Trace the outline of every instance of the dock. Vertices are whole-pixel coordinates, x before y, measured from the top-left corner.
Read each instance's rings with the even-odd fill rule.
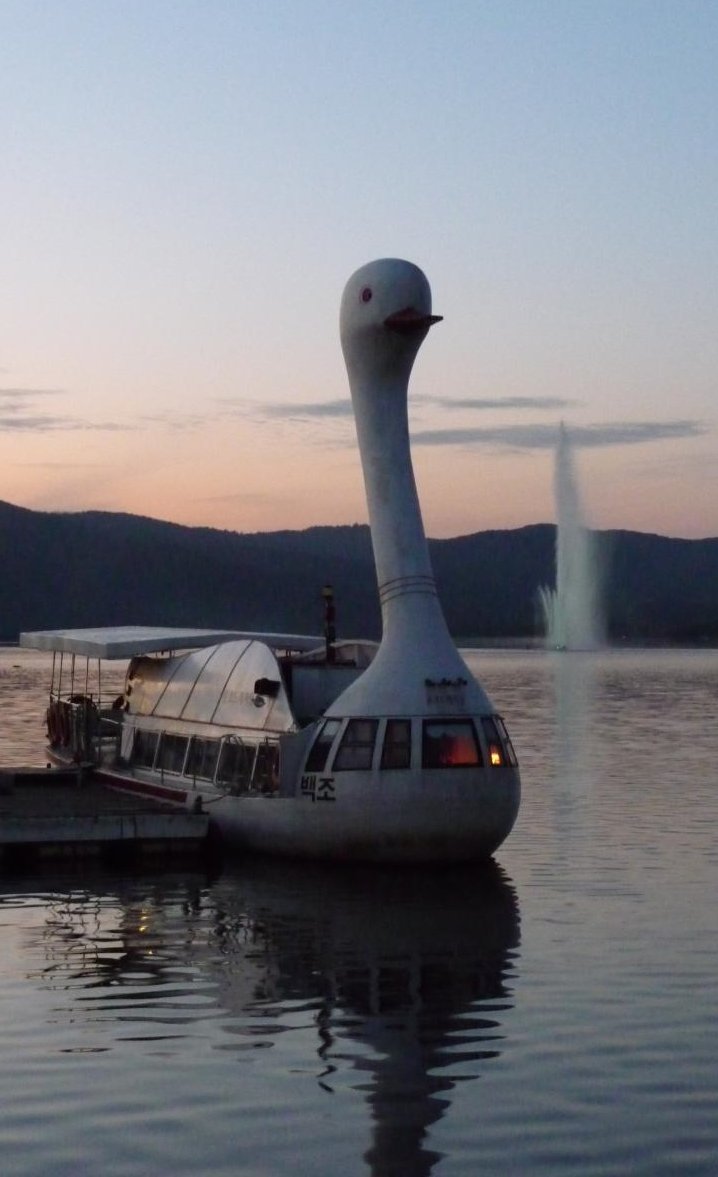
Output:
[[[3,870],[37,860],[100,857],[115,861],[147,855],[199,855],[207,847],[209,818],[206,813],[192,813],[175,809],[160,801],[122,793],[83,770],[48,768],[0,768],[0,866]]]

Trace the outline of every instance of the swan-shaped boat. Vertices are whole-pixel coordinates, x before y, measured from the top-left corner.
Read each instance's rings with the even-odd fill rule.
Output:
[[[382,642],[335,642],[329,626],[326,636],[138,628],[22,633],[20,645],[54,651],[48,714],[49,753],[56,763],[85,763],[120,788],[159,796],[176,805],[208,810],[214,830],[228,846],[299,857],[394,862],[462,861],[489,857],[510,833],[521,800],[519,769],[506,727],[458,651],[448,631],[434,581],[411,462],[407,406],[409,376],[420,345],[439,316],[432,315],[430,286],[421,270],[402,259],[380,259],[361,268],[349,279],[341,302],[340,333],[352,397],[365,484],[383,623]],[[123,690],[109,705],[101,686],[104,659],[129,659]],[[87,667],[97,661],[95,679]]]

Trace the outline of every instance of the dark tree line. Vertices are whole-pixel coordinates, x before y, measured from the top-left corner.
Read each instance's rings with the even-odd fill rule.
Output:
[[[369,530],[366,526],[318,527],[298,531],[246,534],[202,528],[190,528],[141,517],[103,512],[43,513],[0,503],[0,638],[13,641],[21,630],[128,624],[204,626],[322,633],[322,587],[329,582],[335,588],[338,636],[379,636],[380,620]],[[596,536],[609,637],[625,641],[718,641],[718,539],[683,540],[626,531],[601,532]],[[449,627],[458,637],[531,638],[541,632],[537,600],[539,586],[554,584],[555,528],[551,525],[536,525],[508,531],[488,531],[430,543],[432,560]]]

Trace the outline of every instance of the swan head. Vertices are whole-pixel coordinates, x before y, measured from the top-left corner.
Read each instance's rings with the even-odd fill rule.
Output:
[[[420,345],[432,324],[440,321],[441,316],[432,314],[430,286],[423,272],[415,264],[399,259],[388,258],[374,261],[363,266],[353,274],[347,283],[342,298],[340,314],[340,333],[343,352],[351,382],[389,376],[407,379]]]

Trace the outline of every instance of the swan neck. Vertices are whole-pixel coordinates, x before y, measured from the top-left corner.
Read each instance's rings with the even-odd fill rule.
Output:
[[[423,628],[428,624],[445,626],[431,565],[411,459],[409,434],[406,382],[399,377],[370,383],[359,380],[350,381],[366,493],[384,630],[385,636],[390,628]]]

